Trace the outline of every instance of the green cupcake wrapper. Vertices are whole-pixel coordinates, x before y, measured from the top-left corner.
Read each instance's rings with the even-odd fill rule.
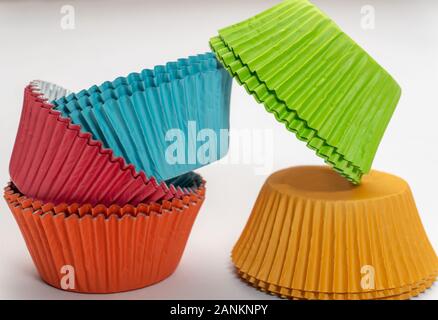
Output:
[[[324,140],[317,136],[316,131],[308,126],[305,121],[297,117],[297,114],[287,109],[286,105],[277,99],[275,95],[266,90],[266,86],[258,80],[258,78],[250,72],[246,66],[241,63],[225,45],[219,37],[211,39],[210,43],[211,47],[217,54],[220,60],[231,74],[235,77],[239,84],[244,86],[246,90],[249,94],[253,95],[257,102],[264,104],[266,110],[274,115],[277,120],[285,125],[288,130],[294,133],[299,140],[306,142],[308,147],[316,152],[317,155],[324,159],[326,163],[332,166],[334,170],[355,184],[359,182],[363,173],[359,169],[350,162],[344,159],[342,155],[337,152],[336,148],[327,144]]]
[[[380,66],[333,22],[313,5],[305,0],[288,0],[245,21],[220,30],[219,37],[211,38],[210,45],[219,58],[240,83],[245,85],[247,91],[255,96],[258,102],[264,103],[267,110],[273,112],[279,121],[286,123],[288,129],[296,133],[298,138],[304,141],[339,172],[355,183],[359,183],[361,176],[369,171],[380,141],[392,115],[400,96],[400,87],[384,69]]]

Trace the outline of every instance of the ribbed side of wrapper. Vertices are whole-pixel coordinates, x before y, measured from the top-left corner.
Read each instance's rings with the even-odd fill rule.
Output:
[[[244,86],[248,93],[254,96],[259,103],[263,103],[267,111],[271,113],[275,116],[276,120],[284,124],[288,130],[296,134],[297,138],[307,143],[308,148],[316,151],[317,155],[321,157],[339,173],[354,183],[359,183],[363,173],[361,169],[350,161],[346,160],[343,155],[338,152],[337,148],[328,144],[325,140],[318,136],[316,130],[309,127],[305,120],[299,118],[295,112],[287,107],[285,103],[279,100],[274,93],[268,90],[264,84],[260,82],[256,75],[250,72],[248,68],[227,48],[219,37],[211,39],[210,44],[220,58],[222,62],[233,76],[237,79],[240,84]]]
[[[70,117],[73,123],[81,125],[83,131],[91,133],[94,138],[103,142],[104,146],[113,150],[115,155],[124,158],[127,163],[132,163],[138,171],[145,171],[154,176],[159,182],[170,179],[203,166],[225,156],[228,149],[228,136],[222,138],[221,130],[229,131],[229,116],[231,85],[231,78],[212,53],[196,56],[184,63],[160,68],[153,72],[133,74],[125,78],[119,77],[114,83],[94,87],[55,101],[55,109],[62,111],[63,116]],[[208,131],[214,143],[206,155],[197,152],[205,142],[198,138],[198,133]],[[174,154],[166,152],[178,143],[177,155],[182,154],[183,162],[179,156],[177,164],[173,162]]]

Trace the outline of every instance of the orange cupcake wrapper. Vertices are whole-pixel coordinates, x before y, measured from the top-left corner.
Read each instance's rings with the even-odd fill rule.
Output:
[[[238,270],[260,282],[304,292],[321,292],[333,294],[359,294],[364,292],[361,286],[361,267],[372,266],[375,271],[375,291],[390,290],[405,287],[437,274],[438,270],[438,259],[427,237],[419,216],[408,184],[398,177],[375,171],[365,177],[361,186],[352,186],[332,172],[328,167],[298,167],[279,171],[268,178],[259,195],[250,218],[232,252],[232,260]]]
[[[104,208],[104,207],[86,209],[87,206],[66,206],[63,211],[60,206],[46,206],[38,201],[34,201],[16,192],[10,186],[6,188],[4,196],[18,224],[35,265],[42,279],[51,286],[65,290],[86,293],[111,293],[131,290],[144,287],[165,279],[174,272],[181,258],[193,224],[203,202],[204,188],[199,196],[189,196],[160,204],[150,204],[146,205]],[[65,267],[73,267],[74,275],[73,286],[66,287],[62,285],[66,278]]]

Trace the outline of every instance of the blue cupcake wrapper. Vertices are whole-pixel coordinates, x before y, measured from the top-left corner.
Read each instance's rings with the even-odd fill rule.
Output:
[[[229,111],[231,87],[231,77],[211,53],[208,53],[171,63],[138,73],[133,73],[125,78],[120,77],[113,81],[64,97],[53,102],[55,106],[65,117],[70,117],[73,123],[80,124],[84,131],[90,132],[94,138],[103,142],[104,146],[113,150],[115,155],[123,157],[127,163],[132,163],[137,169],[155,177],[159,182],[173,178],[203,166],[223,157],[228,150],[228,136],[221,136],[221,129],[229,130]],[[172,150],[182,152],[184,163],[168,163],[166,156]],[[176,146],[175,141],[167,141],[165,138],[170,129],[177,129],[171,137],[184,138],[178,151],[171,148]],[[214,149],[206,150],[208,139],[216,139]],[[203,132],[204,136],[194,136],[203,129],[211,129]],[[200,141],[196,138],[206,139]]]
[[[175,62],[169,62],[165,65],[160,65],[153,68],[155,69],[145,69],[138,73],[134,72],[125,77],[119,77],[112,81],[106,81],[99,86],[93,85],[88,89],[84,89],[76,93],[72,93],[54,101],[55,104],[60,111],[67,113],[73,111],[77,108],[81,108],[81,104],[85,103],[81,98],[93,96],[96,99],[101,99],[106,100],[112,98],[117,98],[130,93],[128,89],[134,89],[138,86],[145,88],[148,87],[155,87],[164,82],[169,82],[173,80],[182,79],[187,76],[196,74],[201,72],[214,71],[222,67],[212,52],[179,59]],[[77,101],[79,105],[74,104],[68,105],[71,101]],[[130,88],[131,84],[134,88]]]

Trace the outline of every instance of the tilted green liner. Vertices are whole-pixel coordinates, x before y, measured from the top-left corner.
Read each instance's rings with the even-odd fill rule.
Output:
[[[303,141],[304,141],[339,172],[354,183],[359,183],[362,175],[369,171],[380,141],[399,99],[401,90],[393,78],[321,11],[306,0],[287,0],[272,8],[245,21],[220,30],[219,36],[211,39],[210,44],[220,60],[234,77],[260,102]]]

